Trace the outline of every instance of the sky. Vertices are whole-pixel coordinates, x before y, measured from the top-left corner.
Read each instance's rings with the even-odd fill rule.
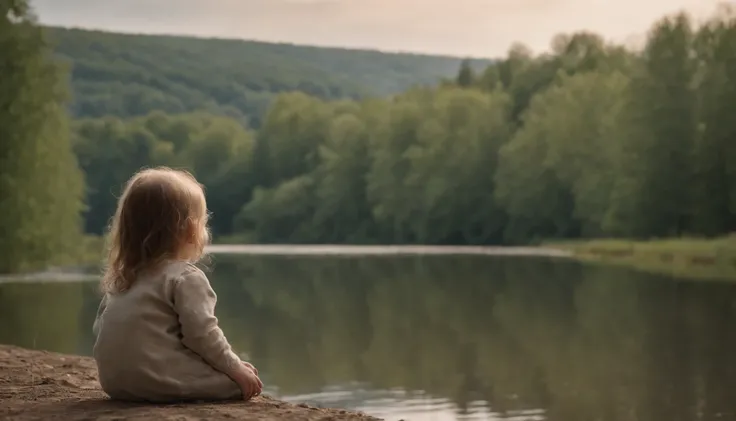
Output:
[[[313,45],[373,49],[477,57],[501,57],[514,42],[521,42],[536,52],[546,51],[553,36],[559,33],[590,29],[611,41],[631,43],[641,40],[653,22],[667,14],[685,9],[701,19],[712,15],[722,0],[34,0],[33,4],[42,23],[56,25],[138,33],[192,35],[197,36],[246,39]]]

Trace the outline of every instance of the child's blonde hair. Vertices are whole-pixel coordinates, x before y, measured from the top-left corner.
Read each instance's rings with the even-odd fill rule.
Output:
[[[101,283],[103,292],[115,294],[128,290],[142,270],[149,269],[167,259],[181,259],[193,261],[200,258],[209,239],[207,224],[208,215],[203,187],[189,172],[163,167],[141,170],[127,182],[122,195],[119,199],[117,209],[109,228],[109,251],[106,270]]]

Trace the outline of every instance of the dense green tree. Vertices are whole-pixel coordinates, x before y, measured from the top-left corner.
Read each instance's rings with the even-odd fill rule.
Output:
[[[510,96],[512,101],[511,120],[518,124],[521,119],[523,113],[536,93],[543,90],[553,82],[557,69],[555,63],[546,56],[534,57],[529,49],[525,45],[517,44],[510,48],[507,58],[491,66],[482,79],[491,89],[501,86]]]
[[[619,182],[611,218],[613,225],[624,225],[623,234],[642,236],[684,235],[691,231],[693,159],[694,140],[696,131],[695,96],[693,89],[694,66],[692,25],[686,15],[664,18],[654,26],[640,62],[632,75],[628,102],[625,106],[628,115],[623,119],[620,138],[624,152],[621,162]]]
[[[464,60],[461,64],[456,80],[457,85],[464,87],[469,87],[473,85],[475,81],[475,74],[472,67],[470,62],[468,60]]]
[[[241,124],[230,118],[201,113],[184,114],[173,116],[158,112],[128,121],[114,118],[80,120],[76,124],[75,150],[81,166],[88,175],[86,229],[90,233],[102,233],[115,210],[116,198],[121,192],[122,186],[131,175],[142,168],[161,165],[189,169],[206,187],[210,209],[213,213],[212,228],[216,235],[231,234],[233,218],[250,196],[253,146],[253,137]]]
[[[265,173],[267,178],[263,180],[265,185],[275,185],[285,180],[313,171],[318,164],[319,147],[326,137],[328,124],[333,116],[333,111],[331,107],[320,100],[301,93],[279,95],[264,118],[263,124],[258,133],[257,147],[265,152],[260,151],[257,155],[259,162],[259,169]]]
[[[129,125],[117,118],[108,117],[103,119],[76,121],[76,135],[74,146],[80,165],[87,175],[87,185],[86,202],[88,207],[85,217],[85,230],[90,233],[101,234],[107,226],[109,220],[114,213],[123,185],[133,173],[146,166],[155,166],[161,162],[156,155],[163,152],[156,138],[144,127]]]
[[[316,180],[315,199],[318,205],[313,216],[313,224],[321,231],[320,240],[329,243],[375,241],[375,226],[372,221],[370,205],[367,198],[367,185],[366,176],[370,167],[370,160],[368,155],[370,128],[382,114],[383,102],[369,102],[360,107],[349,107],[333,119],[329,126],[327,135],[319,150],[319,164],[315,173]]]
[[[371,167],[366,175],[367,181],[367,196],[371,206],[372,214],[380,228],[380,238],[389,238],[398,243],[413,242],[409,225],[413,204],[420,200],[419,194],[406,186],[403,182],[410,170],[406,152],[412,145],[418,142],[418,129],[422,122],[426,105],[419,101],[431,94],[425,91],[416,91],[402,95],[386,105],[386,112],[375,126],[370,148]]]
[[[397,99],[392,105],[384,122],[377,126],[372,146],[373,162],[368,176],[368,193],[376,221],[390,233],[390,238],[400,242],[442,243],[449,242],[485,243],[498,234],[503,221],[503,216],[493,200],[493,180],[499,147],[507,140],[509,132],[507,121],[508,98],[503,94],[485,95],[479,92],[455,88],[442,88],[435,91],[418,91]]]
[[[498,196],[508,211],[511,222],[508,234],[511,240],[524,240],[524,230],[541,230],[541,234],[548,236],[598,236],[605,234],[603,222],[610,205],[610,195],[615,178],[615,164],[619,154],[615,129],[623,102],[622,98],[627,85],[627,78],[619,73],[589,72],[566,78],[562,83],[537,96],[525,114],[524,125],[502,152],[501,166],[497,174],[499,186]]]
[[[258,188],[254,190],[252,199],[241,211],[237,217],[236,226],[248,229],[252,227],[257,239],[262,242],[301,243],[315,242],[315,237],[320,234],[310,223],[310,218],[314,213],[315,208],[314,195],[314,178],[310,175],[303,175],[286,181],[271,189]]]
[[[64,102],[66,98],[65,79],[60,67],[52,61],[45,36],[25,0],[0,1],[0,127],[0,232],[0,273],[32,269],[52,262],[78,244],[80,223],[79,214],[82,204],[83,180],[70,146],[68,123]]]
[[[731,116],[731,106],[736,100],[736,15],[732,10],[724,9],[721,15],[702,27],[696,36],[695,49],[698,62],[696,80],[699,124],[695,149],[694,168],[695,175],[694,204],[694,231],[709,235],[713,235],[736,230],[736,144],[736,122]]]

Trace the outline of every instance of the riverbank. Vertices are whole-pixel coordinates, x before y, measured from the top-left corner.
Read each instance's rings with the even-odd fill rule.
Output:
[[[304,245],[294,244],[257,244],[237,240],[246,240],[246,237],[224,237],[218,239],[206,248],[207,253],[218,254],[268,255],[331,256],[385,256],[408,255],[474,255],[507,256],[567,257],[571,254],[567,251],[551,248],[528,246],[455,246],[421,245],[379,245],[317,244]],[[102,237],[89,235],[85,237],[76,262],[76,266],[89,267],[97,266],[102,262],[104,253],[104,241]]]
[[[705,280],[736,281],[736,236],[716,239],[679,239],[644,241],[608,240],[577,241],[544,245],[544,246],[570,252],[574,258],[586,262],[600,263],[621,265],[635,269],[674,277]]]
[[[106,398],[99,385],[94,361],[90,358],[24,349],[12,346],[0,345],[0,402],[0,419],[11,421],[55,420],[64,421],[111,420],[158,420],[165,421],[184,420],[188,421],[229,419],[248,420],[345,420],[370,421],[378,419],[366,415],[345,410],[317,408],[306,405],[294,405],[266,397],[260,397],[248,402],[209,403],[180,405],[140,405],[112,402]]]
[[[436,246],[414,245],[385,245],[377,246],[355,245],[287,245],[229,244],[215,244],[207,246],[206,251],[212,254],[256,255],[287,256],[328,256],[332,257],[341,256],[463,256],[471,255],[492,256],[519,256],[560,258],[572,256],[569,251],[540,247],[498,246]]]

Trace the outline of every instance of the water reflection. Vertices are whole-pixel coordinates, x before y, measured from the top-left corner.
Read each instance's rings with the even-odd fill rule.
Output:
[[[647,421],[736,420],[736,330],[736,285],[678,282],[615,268],[603,268],[540,258],[435,257],[425,258],[217,257],[210,276],[219,297],[218,316],[233,345],[256,363],[271,392],[288,400],[359,409],[388,419],[435,420],[461,419]],[[91,323],[98,303],[93,284],[0,284],[0,342],[87,354],[92,350]]]
[[[44,349],[67,353],[87,352],[87,343],[83,343],[88,335],[81,331],[84,327],[82,321],[86,320],[82,313],[86,304],[92,303],[95,297],[88,293],[90,284],[78,283],[18,283],[0,284],[0,343],[17,345],[22,347]]]

